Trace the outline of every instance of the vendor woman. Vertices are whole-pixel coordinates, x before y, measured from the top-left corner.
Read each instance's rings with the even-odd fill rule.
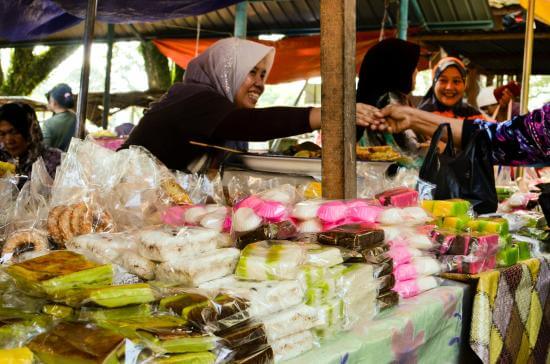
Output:
[[[45,146],[43,142],[43,136],[34,111],[29,105],[17,103],[9,103],[0,107],[0,161],[12,163],[16,166],[16,173],[21,176],[31,177],[32,166],[39,158],[43,159],[46,169],[52,178],[54,178],[57,166],[60,164],[61,156],[61,150]],[[26,179],[20,177],[18,187],[22,187]]]
[[[266,80],[273,64],[275,52],[274,48],[250,41],[236,38],[227,38],[217,42],[189,63],[183,82],[175,85],[157,102],[151,105],[122,148],[127,148],[132,145],[142,146],[146,148],[169,168],[187,171],[197,171],[197,162],[206,152],[213,154],[205,148],[189,143],[193,141],[216,145],[227,145],[228,141],[262,141],[306,133],[321,128],[321,110],[316,108],[276,107],[255,109],[256,104],[264,89]],[[357,104],[356,118],[358,123],[365,117],[372,117],[374,108],[363,104]]]

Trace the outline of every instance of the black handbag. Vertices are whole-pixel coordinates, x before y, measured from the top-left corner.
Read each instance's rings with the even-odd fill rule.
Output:
[[[441,199],[460,198],[470,201],[475,211],[479,214],[495,212],[498,205],[494,173],[491,157],[491,148],[488,135],[482,130],[476,131],[464,150],[457,154],[454,148],[450,124],[444,123],[439,126],[433,135],[428,152],[419,173],[419,178],[435,185],[434,199]],[[446,128],[447,130],[447,144],[443,153],[439,153],[437,146]]]

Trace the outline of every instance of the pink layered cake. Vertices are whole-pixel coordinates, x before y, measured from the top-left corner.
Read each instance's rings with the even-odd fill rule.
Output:
[[[404,187],[400,187],[388,190],[375,196],[380,202],[384,206],[392,206],[402,208],[407,207],[418,206],[418,192],[412,189]]]

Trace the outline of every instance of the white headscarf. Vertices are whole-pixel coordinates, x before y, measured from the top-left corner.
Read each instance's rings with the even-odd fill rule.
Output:
[[[235,96],[248,74],[263,58],[267,56],[267,67],[266,80],[271,69],[275,54],[275,49],[256,42],[246,40],[232,37],[220,40],[215,43],[207,49],[201,54],[190,61],[184,75],[183,84],[197,84],[209,86],[213,88],[233,102]]]

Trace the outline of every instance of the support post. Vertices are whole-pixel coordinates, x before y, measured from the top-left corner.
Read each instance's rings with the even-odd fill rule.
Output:
[[[92,40],[93,40],[95,20],[97,11],[97,0],[88,0],[87,12],[86,13],[84,37],[83,41],[84,45],[83,62],[81,73],[80,90],[78,97],[77,112],[77,126],[75,132],[75,137],[84,138],[85,134],[86,111],[87,107],[87,100],[89,84],[90,62]]]
[[[110,88],[111,74],[112,54],[113,48],[114,28],[114,24],[108,24],[108,44],[106,65],[105,84],[104,88],[103,103],[103,108],[102,125],[103,129],[107,129],[108,125],[108,121],[110,108]]]
[[[521,115],[528,112],[529,84],[531,72],[534,40],[534,22],[535,4],[535,0],[529,0],[527,11],[527,18],[525,26],[524,49],[522,81],[521,89],[520,108]]]
[[[247,12],[248,2],[244,1],[237,4],[236,7],[235,21],[234,30],[234,36],[238,38],[245,39],[247,34]]]
[[[407,40],[408,19],[409,1],[410,0],[400,0],[399,22],[398,27],[398,35],[399,39],[406,40]]]
[[[320,0],[321,35],[322,121],[322,142],[323,146],[322,161],[322,185],[323,197],[332,199],[351,198],[356,197],[356,166],[355,161],[356,155],[355,146],[356,142],[355,111],[356,94],[355,89],[355,74],[356,0]]]

